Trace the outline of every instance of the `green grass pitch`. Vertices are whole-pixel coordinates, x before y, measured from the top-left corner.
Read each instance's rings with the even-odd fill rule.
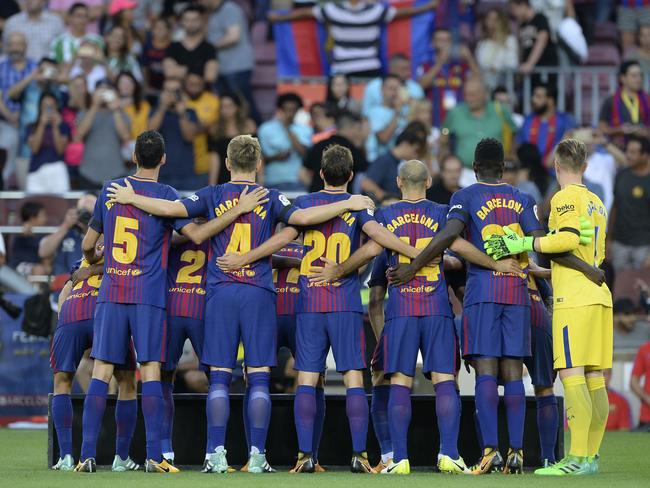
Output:
[[[427,471],[419,471],[407,476],[354,475],[346,471],[337,470],[322,474],[304,475],[291,475],[285,472],[265,475],[253,475],[242,473],[223,475],[205,475],[195,469],[191,471],[186,470],[177,475],[146,474],[142,472],[126,473],[113,473],[101,467],[99,473],[91,474],[49,471],[46,466],[47,431],[17,431],[0,429],[0,487],[100,488],[105,487],[115,488],[136,487],[141,488],[188,487],[258,487],[335,488],[428,487],[443,488],[448,486],[463,487],[561,487],[615,488],[620,487],[650,487],[650,434],[610,433],[606,435],[602,451],[601,474],[594,476],[554,479],[540,478],[530,474],[519,476],[494,475],[479,477],[443,475]]]

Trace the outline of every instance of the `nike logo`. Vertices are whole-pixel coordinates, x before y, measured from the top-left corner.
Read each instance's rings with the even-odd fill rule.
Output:
[[[461,465],[460,465],[455,461],[452,459],[453,464],[462,471],[464,471],[465,468]]]
[[[164,472],[168,473],[171,470],[167,467],[159,466],[159,470],[160,469]]]
[[[387,468],[387,472],[389,473],[396,469],[397,467],[397,465],[393,465],[393,466]]]

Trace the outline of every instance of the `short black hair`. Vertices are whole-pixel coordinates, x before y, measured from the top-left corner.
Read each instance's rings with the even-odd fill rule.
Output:
[[[384,76],[382,82],[382,87],[388,80],[392,79],[397,80],[401,85],[402,81],[397,75],[388,73]]]
[[[510,3],[519,5],[523,5],[530,6],[530,1],[528,0],[510,0]]]
[[[289,103],[296,103],[300,109],[303,107],[303,101],[301,97],[297,93],[293,92],[288,92],[278,96],[276,102],[276,108],[282,108],[284,104]]]
[[[625,60],[620,66],[618,72],[618,76],[625,76],[630,68],[634,66],[640,67],[640,63],[638,61],[634,60]]]
[[[640,144],[641,148],[641,152],[644,154],[650,154],[650,140],[646,137],[636,134],[632,134],[627,137],[626,146],[631,142],[636,142]]]
[[[336,125],[339,129],[348,127],[358,123],[362,123],[362,118],[357,114],[353,112],[349,111],[341,111],[337,113],[336,121]]]
[[[484,138],[477,144],[474,155],[474,165],[476,172],[484,176],[501,177],[503,173],[504,165],[504,151],[502,143],[496,139],[492,138]]]
[[[28,221],[33,218],[37,216],[42,209],[44,209],[44,205],[42,203],[35,201],[27,201],[21,206],[20,211],[21,219],[23,223]]]
[[[502,85],[499,85],[493,89],[492,94],[492,98],[496,97],[494,96],[500,93],[504,93],[508,94],[508,91],[506,87]]]
[[[556,104],[557,102],[557,88],[551,84],[547,83],[540,82],[534,86],[533,91],[538,88],[541,88],[545,90],[546,96],[552,99]]]
[[[88,10],[88,5],[85,4],[81,2],[74,2],[69,8],[67,12],[68,15],[72,15],[76,10],[80,9],[84,9]]]
[[[135,147],[135,156],[139,167],[150,169],[156,168],[160,163],[165,153],[165,144],[162,135],[156,131],[146,131],[137,136]]]
[[[396,138],[395,146],[398,146],[402,143],[408,143],[412,145],[419,145],[424,144],[426,136],[417,127],[411,126],[413,127],[408,127],[398,135],[397,140]]]
[[[201,5],[197,4],[189,4],[188,6],[183,9],[180,16],[181,18],[187,13],[197,13],[202,16],[206,13],[206,9]]]
[[[334,144],[328,147],[322,152],[321,168],[325,182],[330,185],[335,186],[342,186],[348,182],[352,174],[353,166],[353,157],[351,151],[346,147]]]

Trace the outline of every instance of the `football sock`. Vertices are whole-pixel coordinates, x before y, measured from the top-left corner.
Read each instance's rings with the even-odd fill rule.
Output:
[[[315,460],[318,461],[318,452],[324,424],[326,409],[326,401],[324,389],[318,387],[315,389],[316,407],[316,413],[314,421],[312,454]]]
[[[247,452],[250,453],[251,444],[250,435],[250,429],[248,415],[248,404],[250,396],[250,386],[248,382],[246,384],[243,400],[242,409],[243,424],[245,433],[245,435],[247,446]]]
[[[565,395],[566,414],[569,428],[571,435],[571,445],[569,454],[574,456],[583,457],[588,456],[589,433],[592,415],[592,406],[589,391],[586,384],[585,377],[581,375],[574,375],[562,379]]]
[[[523,448],[523,435],[525,415],[525,392],[522,380],[516,380],[505,383],[504,388],[504,401],[506,408],[509,438],[509,443],[510,447],[517,450]]]
[[[256,372],[248,374],[248,382],[250,390],[247,412],[250,431],[251,452],[256,454],[265,452],[265,446],[271,415],[271,401],[269,393],[270,377],[270,372]]]
[[[62,458],[72,454],[72,428],[73,412],[70,394],[58,394],[52,397],[52,412],[53,422],[56,430],[59,449],[59,457]]]
[[[96,447],[97,439],[101,426],[106,404],[106,400],[108,389],[108,384],[98,379],[92,378],[85,398],[82,423],[83,433],[83,437],[80,460],[84,461],[90,458],[95,458],[96,454]]]
[[[474,421],[474,426],[477,438],[477,441],[481,452],[483,452],[485,447],[484,444],[481,431],[478,413],[479,412],[475,409],[473,413]]]
[[[163,398],[163,412],[161,432],[161,448],[164,457],[168,458],[172,457],[173,453],[172,439],[173,433],[173,425],[175,410],[175,406],[173,396],[174,384],[170,382],[161,382]]]
[[[409,425],[411,420],[411,400],[410,396],[411,390],[407,386],[392,384],[390,387],[390,392],[388,404],[388,415],[390,435],[393,451],[393,461],[398,462],[404,459],[408,459],[407,438]]]
[[[597,377],[587,377],[586,382],[592,405],[592,415],[589,429],[588,448],[588,456],[594,456],[598,454],[605,430],[609,413],[609,402],[604,377],[601,376]]]
[[[146,443],[146,450],[147,458],[156,462],[162,461],[161,438],[161,431],[163,412],[163,398],[162,389],[160,381],[148,381],[142,383],[142,411],[145,423]]]
[[[460,425],[460,415],[458,399],[458,394],[455,381],[449,380],[437,383],[434,387],[436,396],[436,412],[437,420],[440,436],[440,453],[456,460],[459,456],[457,445]]]
[[[208,453],[213,453],[217,449],[223,449],[225,442],[226,428],[230,412],[229,391],[232,375],[232,373],[224,371],[210,371],[210,387],[207,399],[208,441]]]
[[[132,440],[136,425],[137,417],[137,400],[118,400],[116,404],[115,414],[116,430],[116,454],[120,456],[123,460],[129,457],[129,453]]]
[[[495,377],[491,375],[482,375],[477,378],[476,382],[475,393],[476,409],[484,448],[498,448],[497,417],[497,409],[499,400],[497,386],[497,381]]]
[[[349,423],[352,438],[353,452],[364,452],[366,449],[366,445],[369,416],[369,409],[364,389],[360,386],[355,388],[348,388],[346,391],[346,411]]]
[[[390,430],[388,418],[388,404],[390,393],[390,385],[380,385],[372,387],[371,413],[375,434],[379,443],[383,463],[393,458],[393,451],[390,434]]]
[[[317,405],[315,388],[307,385],[298,385],[294,400],[294,411],[295,425],[298,438],[299,450],[304,453],[312,453],[314,438],[314,428],[315,418],[317,411]]]
[[[555,449],[558,431],[559,415],[558,416],[557,400],[555,395],[549,395],[536,398],[537,408],[537,423],[539,434],[542,460],[547,459],[550,463],[555,463]]]

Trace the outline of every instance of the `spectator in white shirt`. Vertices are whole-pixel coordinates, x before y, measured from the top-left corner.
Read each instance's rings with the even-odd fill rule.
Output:
[[[519,52],[517,39],[511,32],[509,19],[504,11],[500,9],[494,8],[487,12],[482,22],[483,38],[478,44],[476,50],[476,59],[484,75],[487,86],[492,89],[503,83],[505,70],[513,70],[517,68]]]
[[[6,42],[10,34],[14,32],[23,32],[28,40],[27,57],[33,60],[38,61],[47,56],[49,52],[51,43],[54,39],[65,31],[65,27],[63,22],[59,16],[44,9],[47,2],[44,0],[25,0],[23,4],[24,11],[14,15],[8,19],[5,25],[3,33],[4,44]]]

